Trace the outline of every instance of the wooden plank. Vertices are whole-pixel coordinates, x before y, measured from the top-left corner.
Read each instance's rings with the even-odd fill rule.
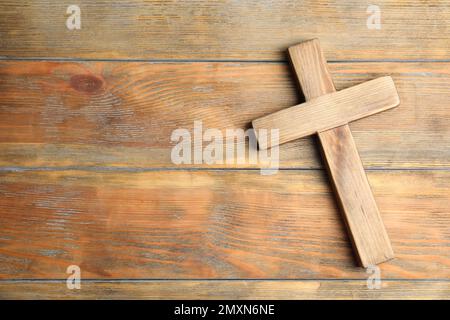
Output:
[[[367,21],[371,14],[367,12],[370,3],[353,0],[329,2],[309,0],[301,1],[284,0],[280,1],[265,0],[237,1],[191,1],[127,0],[123,1],[83,0],[76,1],[81,10],[81,30],[68,30],[66,26],[68,3],[54,0],[5,0],[0,3],[0,55],[11,57],[66,57],[140,59],[229,59],[250,60],[285,59],[287,47],[299,42],[316,37],[321,39],[327,58],[333,60],[362,59],[449,59],[450,20],[449,1],[393,0],[379,0],[375,3],[380,7],[381,29],[376,30],[367,28]]]
[[[352,121],[360,119],[395,107],[400,103],[398,95],[391,77],[382,77],[333,93],[323,95],[307,102],[282,110],[252,121],[253,126],[256,130],[265,129],[271,130],[274,129],[279,129],[279,141],[274,141],[278,144],[272,144],[270,139],[259,141],[259,148],[265,149],[297,139],[344,125]]]
[[[261,176],[258,170],[251,170],[116,172],[71,171],[53,171],[2,172],[0,178],[0,279],[66,279],[66,268],[72,264],[80,266],[83,279],[140,279],[189,279],[210,278],[231,279],[247,278],[332,279],[367,279],[366,270],[356,267],[356,263],[325,174],[322,170],[285,170],[271,176]],[[450,275],[450,241],[448,209],[450,205],[450,171],[384,171],[377,170],[367,173],[396,253],[396,259],[380,266],[383,279],[448,279]]]
[[[178,128],[192,129],[195,120],[203,120],[203,128],[247,128],[252,120],[302,102],[291,71],[286,64],[232,63],[141,63],[101,62],[92,63],[58,62],[5,62],[0,62],[0,166],[53,167],[76,166],[155,167],[173,167],[170,156],[174,143],[170,141],[171,132]],[[450,98],[450,63],[339,63],[330,65],[336,88],[340,90],[377,77],[391,74],[397,87],[402,103],[398,108],[357,121],[350,125],[363,162],[366,167],[403,168],[441,168],[450,166],[450,109],[446,106]],[[313,138],[305,138],[280,146],[280,168],[320,168],[321,164]],[[242,164],[201,165],[211,167],[255,167],[245,162]],[[198,167],[198,164],[187,165],[183,167]]]
[[[325,164],[328,170],[344,220],[360,264],[364,267],[378,264],[394,258],[393,250],[368,181],[348,124],[341,122],[342,126],[318,133]],[[322,100],[322,95],[326,97],[335,96],[335,87],[325,59],[321,49],[319,41],[315,39],[289,48],[290,57],[302,90],[307,101],[313,101]],[[366,88],[361,89],[364,84],[346,90],[352,90],[351,94],[344,98],[333,99],[335,104],[337,100],[343,99],[343,105],[337,110],[345,110],[345,104],[362,103],[360,110],[369,109],[368,105],[378,101],[385,107],[398,105],[399,101],[391,78],[386,84],[381,81],[382,86],[372,90],[382,95],[378,96]],[[370,99],[363,96],[358,98],[354,95],[359,91],[371,95]],[[392,96],[385,98],[388,92],[382,88],[390,88]],[[335,112],[334,118],[339,120],[340,112]],[[326,109],[334,109],[329,104]],[[312,118],[307,122],[313,122]]]
[[[417,299],[450,299],[450,283],[444,280],[430,281],[381,281],[381,289],[368,289],[366,280],[346,280],[328,281],[324,280],[308,281],[297,280],[293,281],[212,281],[145,281],[133,282],[129,281],[105,282],[82,282],[80,290],[68,290],[65,281],[53,282],[0,282],[0,299],[159,299],[246,299],[287,299],[330,299],[383,300],[398,299],[402,300]]]

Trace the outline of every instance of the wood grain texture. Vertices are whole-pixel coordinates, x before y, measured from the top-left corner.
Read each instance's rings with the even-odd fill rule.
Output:
[[[446,281],[382,281],[381,288],[371,290],[367,288],[367,282],[363,280],[346,280],[328,281],[324,280],[308,281],[297,280],[293,281],[213,281],[144,281],[135,282],[128,281],[112,282],[82,282],[81,290],[68,290],[65,281],[53,282],[0,282],[0,299],[168,299],[257,299],[284,299],[288,300],[301,299],[353,299],[357,300],[418,299],[448,299],[450,295],[450,283]]]
[[[394,258],[394,253],[387,233],[374,198],[348,124],[343,123],[343,125],[326,131],[318,132],[319,139],[326,166],[328,170],[338,203],[360,264],[365,267],[378,264]],[[327,98],[334,95],[335,87],[325,59],[318,40],[314,39],[289,48],[290,58],[303,92],[307,101],[318,101],[324,94]],[[386,106],[395,106],[399,103],[392,80],[388,82],[392,92],[392,97],[382,98],[388,93],[380,88],[374,88],[374,92],[380,92],[381,96],[375,97],[374,93],[369,93],[366,89],[359,90],[364,84],[349,90],[356,92],[360,91],[369,95],[376,100],[381,101]],[[362,102],[361,109],[368,109],[367,105],[374,102],[364,97],[343,99],[349,104]],[[339,111],[333,116],[338,119]],[[337,109],[345,109],[345,105]],[[358,102],[353,102],[355,98]]]
[[[342,213],[359,261],[363,267],[374,265],[393,259],[395,257],[389,237],[379,211],[378,207],[362,164],[348,124],[337,128],[319,133],[319,137],[326,164],[336,195]]]
[[[10,62],[2,61],[0,68],[0,165],[33,167],[104,166],[139,168],[144,167],[174,167],[169,156],[174,143],[170,141],[171,132],[178,128],[192,129],[195,120],[203,120],[203,128],[247,128],[252,120],[297,104],[303,101],[289,68],[286,64],[242,63],[137,63],[109,62]],[[380,76],[392,75],[402,102],[398,108],[357,121],[350,125],[364,165],[368,168],[450,168],[450,110],[447,106],[450,99],[450,63],[334,63],[329,65],[338,91]],[[285,144],[280,147],[280,167],[285,168],[322,168],[314,138],[309,137]],[[226,167],[255,167],[247,164],[227,164]],[[200,165],[183,165],[193,167]]]
[[[279,129],[279,141],[275,141],[277,145],[344,125],[356,120],[396,107],[400,103],[398,95],[394,84],[392,78],[387,76],[378,78],[337,92],[326,94],[308,101],[302,104],[282,110],[252,121],[253,128],[257,130],[262,129],[270,130],[275,129]],[[262,149],[266,149],[275,146],[270,139],[260,140],[258,145]]]
[[[68,30],[65,24],[67,17],[66,10],[69,4],[55,0],[3,0],[0,5],[0,55],[12,57],[57,57],[157,59],[241,59],[250,60],[285,59],[285,49],[295,43],[316,37],[321,39],[327,58],[332,60],[365,59],[449,59],[450,20],[449,1],[393,0],[380,0],[376,2],[381,12],[381,30],[371,30],[366,26],[370,15],[367,11],[370,2],[353,0],[339,1],[318,1],[314,0],[298,1],[286,0],[216,1],[189,1],[129,0],[123,1],[93,0],[77,0],[81,10],[81,30]]]
[[[314,170],[287,170],[271,176],[261,176],[258,170],[177,171],[124,172],[70,171],[53,171],[1,172],[0,181],[0,279],[66,279],[66,267],[72,264],[80,265],[83,279],[188,279],[246,279],[250,278],[327,279],[367,279],[365,269],[356,267],[356,262],[325,173]],[[448,279],[450,275],[450,217],[447,212],[450,205],[450,171],[382,171],[376,170],[368,173],[372,187],[396,252],[396,260],[380,265],[383,279]]]
[[[369,30],[366,25],[368,3],[352,0],[338,2],[270,0],[232,1],[80,0],[82,30],[70,31],[65,28],[67,3],[54,0],[7,0],[0,2],[0,232],[0,298],[79,298],[206,299],[269,298],[449,299],[450,270],[449,198],[450,136],[449,81],[450,1],[380,0],[382,30]],[[197,170],[177,171],[170,159],[170,133],[177,128],[192,128],[194,120],[203,120],[205,128],[247,128],[252,119],[303,102],[285,62],[287,46],[319,36],[328,60],[355,61],[330,64],[337,91],[383,75],[393,75],[402,101],[400,108],[350,124],[365,167],[374,169],[368,174],[398,257],[382,267],[382,290],[367,290],[364,270],[357,269],[325,175],[321,170],[303,170],[322,167],[313,138],[300,139],[280,146],[281,168],[301,168],[262,178],[256,170]],[[68,291],[65,282],[67,265],[80,264],[83,279],[102,279],[82,282],[82,291]],[[204,168],[251,168],[255,165],[200,165]],[[77,58],[101,60],[96,62],[48,61],[54,58]],[[265,280],[224,281],[198,280],[252,278]],[[44,61],[7,61],[39,58]],[[32,281],[7,279],[61,279]],[[384,59],[384,63],[362,61]],[[403,62],[409,59],[428,62]]]

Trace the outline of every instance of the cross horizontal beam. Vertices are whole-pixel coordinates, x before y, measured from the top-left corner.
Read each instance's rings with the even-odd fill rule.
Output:
[[[357,85],[353,87],[332,93],[323,95],[302,104],[294,106],[260,118],[252,122],[254,130],[263,129],[279,129],[279,141],[277,143],[271,139],[263,139],[259,141],[259,148],[265,149],[296,139],[344,125],[348,123],[397,106],[400,102],[398,94],[393,81],[391,77],[385,76]]]

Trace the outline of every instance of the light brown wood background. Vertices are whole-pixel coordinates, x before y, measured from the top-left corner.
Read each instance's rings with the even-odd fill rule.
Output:
[[[65,26],[67,4],[60,1],[5,1],[0,6],[0,298],[357,298],[361,299],[420,298],[450,298],[450,1],[166,1],[75,1],[81,8],[82,29],[70,31]],[[384,75],[392,75],[401,99],[400,107],[350,124],[397,258],[381,266],[382,288],[370,291],[366,285],[367,271],[357,267],[313,138],[306,138],[280,146],[280,172],[271,176],[261,176],[256,165],[173,165],[170,159],[170,133],[177,128],[192,128],[194,120],[203,120],[204,127],[225,128],[248,128],[251,120],[303,101],[285,57],[287,46],[315,37],[320,39],[338,90]],[[67,266],[74,264],[82,269],[82,290],[67,290],[65,283]],[[367,30],[368,4],[381,6],[382,30]]]

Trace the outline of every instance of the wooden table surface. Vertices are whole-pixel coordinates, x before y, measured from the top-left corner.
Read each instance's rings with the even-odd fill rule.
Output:
[[[67,4],[60,1],[3,0],[0,9],[0,298],[205,298],[258,298],[450,299],[450,1],[297,1],[172,1],[114,0],[74,1],[81,9],[81,30],[67,30]],[[311,38],[319,38],[338,90],[384,75],[392,75],[401,99],[400,107],[351,123],[351,128],[397,259],[381,264],[381,289],[368,289],[366,270],[357,266],[325,171],[319,156],[317,141],[312,136],[280,146],[280,172],[264,177],[256,164],[176,165],[171,162],[171,133],[178,128],[192,128],[195,120],[202,120],[204,128],[247,128],[253,119],[304,101],[287,60],[287,47]],[[81,290],[66,289],[67,266],[81,267]],[[380,6],[381,29],[369,29],[366,24],[369,4]]]

